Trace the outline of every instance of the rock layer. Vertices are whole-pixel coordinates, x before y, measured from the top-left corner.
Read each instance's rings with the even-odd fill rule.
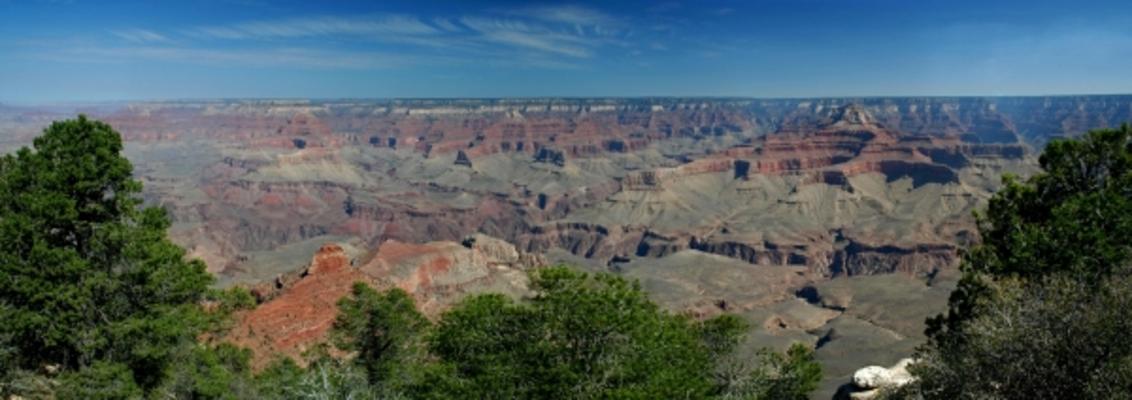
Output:
[[[826,275],[932,271],[953,264],[957,245],[971,236],[973,224],[969,214],[995,187],[1000,173],[1033,171],[1032,145],[1132,119],[1132,96],[1080,96],[1017,98],[718,99],[525,99],[469,100],[149,102],[99,107],[86,111],[111,123],[124,134],[150,201],[168,208],[177,222],[173,235],[224,279],[261,282],[302,266],[276,259],[292,259],[320,240],[356,240],[362,248],[375,248],[389,239],[410,243],[457,239],[476,232],[495,236],[535,252],[558,247],[606,264],[615,257],[652,257],[692,248],[770,265],[803,265]],[[12,109],[0,115],[6,125],[43,124],[45,111]],[[35,129],[12,129],[20,136]]]

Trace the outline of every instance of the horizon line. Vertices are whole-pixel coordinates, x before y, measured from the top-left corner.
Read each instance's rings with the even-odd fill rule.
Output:
[[[682,99],[697,100],[829,100],[848,99],[846,100],[885,99],[948,98],[962,99],[981,98],[1043,98],[1066,97],[1111,97],[1132,96],[1132,92],[1098,92],[1094,93],[1013,94],[974,94],[952,95],[927,94],[921,95],[844,95],[822,96],[746,96],[724,95],[640,95],[618,96],[599,95],[589,96],[461,96],[442,97],[414,96],[402,97],[267,97],[227,97],[145,98],[85,100],[58,100],[23,102],[25,101],[0,100],[0,106],[32,107],[152,103],[228,102],[248,101],[255,102],[341,102],[352,101],[375,102],[418,101],[462,101],[509,100],[530,101],[553,100],[678,100]]]

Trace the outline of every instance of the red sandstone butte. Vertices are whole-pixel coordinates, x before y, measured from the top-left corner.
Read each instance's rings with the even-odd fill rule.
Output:
[[[369,282],[369,278],[352,267],[343,249],[336,244],[325,244],[318,250],[304,276],[276,297],[260,305],[253,310],[237,315],[235,326],[226,339],[237,345],[251,349],[256,355],[279,354],[301,361],[301,355],[313,344],[324,341],[337,316],[337,301],[348,294],[355,282]],[[262,367],[271,360],[262,357],[254,357],[253,366]]]

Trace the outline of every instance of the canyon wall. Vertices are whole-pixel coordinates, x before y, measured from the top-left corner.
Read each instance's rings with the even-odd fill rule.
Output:
[[[973,223],[969,215],[997,187],[1000,174],[1033,172],[1035,149],[1048,141],[1132,120],[1132,96],[1068,96],[1064,97],[764,99],[725,98],[388,100],[384,101],[281,101],[259,100],[152,102],[90,106],[82,110],[110,123],[123,133],[149,202],[168,208],[177,223],[173,235],[222,277],[248,281],[273,280],[277,258],[286,258],[292,271],[317,242],[328,238],[354,240],[359,248],[374,249],[390,239],[410,243],[459,239],[477,232],[501,238],[527,251],[563,250],[607,266],[632,257],[658,257],[691,248],[763,265],[798,265],[825,276],[904,272],[923,274],[953,265],[961,242],[972,237]],[[66,111],[8,108],[0,116],[11,143],[29,140],[38,126]]]

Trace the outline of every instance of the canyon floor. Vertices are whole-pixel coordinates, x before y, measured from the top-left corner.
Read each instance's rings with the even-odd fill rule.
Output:
[[[978,240],[973,213],[985,205],[1005,174],[1028,175],[1037,170],[1036,149],[1048,141],[1132,120],[1132,96],[1080,96],[1001,98],[729,99],[590,99],[156,102],[31,108],[0,105],[0,145],[8,149],[25,144],[50,121],[83,112],[108,122],[122,133],[148,203],[165,207],[174,218],[173,238],[207,263],[221,285],[252,286],[263,304],[241,317],[231,340],[258,350],[295,355],[324,337],[333,316],[332,298],[345,293],[353,280],[411,291],[427,314],[434,315],[469,293],[503,292],[518,298],[527,294],[525,271],[555,262],[636,279],[663,307],[701,317],[730,311],[745,317],[753,327],[742,351],[784,347],[797,340],[814,346],[827,376],[815,398],[830,398],[858,367],[891,364],[910,355],[923,339],[923,318],[941,312],[958,276],[957,265],[962,248]]]

